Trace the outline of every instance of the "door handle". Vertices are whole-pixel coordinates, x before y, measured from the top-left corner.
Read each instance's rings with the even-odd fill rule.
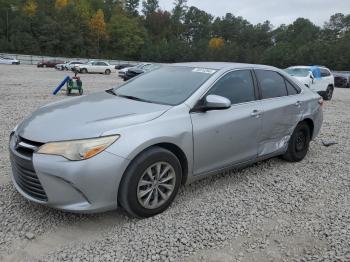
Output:
[[[300,107],[302,103],[301,101],[297,101],[295,104],[295,106]]]
[[[259,118],[261,114],[261,111],[259,110],[253,110],[253,112],[251,114],[252,117]]]

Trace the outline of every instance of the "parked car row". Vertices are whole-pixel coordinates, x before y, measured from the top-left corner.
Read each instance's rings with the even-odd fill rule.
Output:
[[[350,88],[350,71],[332,71],[323,66],[292,66],[285,69],[286,72],[312,90],[318,93],[326,100],[331,100],[332,98],[335,87],[346,88]],[[126,63],[117,65],[112,65],[105,61],[92,61],[85,63],[76,60],[70,61],[64,61],[57,59],[52,59],[50,60],[44,60],[37,63],[37,67],[48,68],[55,68],[58,70],[68,70],[70,71],[75,70],[81,73],[99,73],[108,75],[116,72],[119,70],[118,75],[125,81],[143,73],[150,71],[158,67],[157,65],[151,63],[129,64]],[[12,57],[8,56],[0,55],[0,64],[20,65],[20,61]]]

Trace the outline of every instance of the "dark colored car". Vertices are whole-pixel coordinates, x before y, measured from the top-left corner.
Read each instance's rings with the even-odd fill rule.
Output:
[[[148,64],[140,68],[134,67],[135,68],[131,68],[126,72],[124,78],[123,76],[124,81],[128,81],[129,79],[134,78],[134,77],[144,73],[152,70],[158,67],[160,67],[159,66],[152,64]]]
[[[350,72],[345,72],[345,71],[343,72],[333,72],[334,78],[334,84],[336,87],[349,88],[350,88]]]
[[[116,65],[115,68],[116,69],[118,70],[123,69],[129,67],[134,67],[137,65],[133,64],[118,64],[120,65]]]
[[[53,68],[58,64],[64,64],[65,62],[61,60],[57,60],[53,59],[55,60],[50,60],[38,62],[37,67],[42,67],[47,68],[45,67]]]
[[[350,73],[342,72],[333,72],[334,77],[335,81],[335,85],[336,87],[345,88],[350,88]]]
[[[132,78],[145,72],[143,69],[133,68],[131,69],[129,69],[126,73],[124,77],[124,81],[126,81]]]

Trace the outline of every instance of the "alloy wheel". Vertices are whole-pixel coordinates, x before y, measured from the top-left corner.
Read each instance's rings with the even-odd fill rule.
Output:
[[[172,195],[174,191],[176,182],[176,176],[175,171],[171,164],[164,162],[157,162],[146,169],[140,178],[137,188],[137,196],[139,204],[144,208],[149,209],[155,209],[163,205]]]

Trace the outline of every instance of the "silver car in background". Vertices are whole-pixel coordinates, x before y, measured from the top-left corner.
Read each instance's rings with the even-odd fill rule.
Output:
[[[149,217],[164,211],[174,199],[181,184],[189,183],[226,169],[241,168],[255,162],[281,155],[287,161],[301,161],[308,152],[310,141],[316,137],[321,127],[323,119],[322,107],[323,101],[321,97],[304,86],[295,82],[292,77],[281,70],[269,66],[231,63],[184,63],[163,66],[130,80],[120,87],[82,97],[56,102],[40,108],[15,128],[10,137],[10,153],[13,172],[13,182],[16,188],[24,197],[35,202],[62,210],[85,213],[111,210],[121,206],[133,217]]]

